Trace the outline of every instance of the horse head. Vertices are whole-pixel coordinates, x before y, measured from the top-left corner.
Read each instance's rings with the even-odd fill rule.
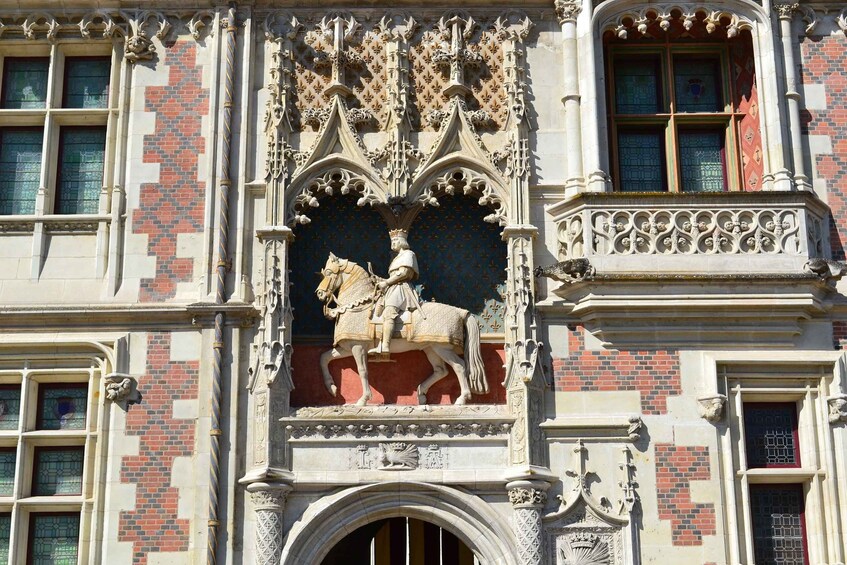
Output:
[[[324,267],[321,271],[322,279],[316,290],[317,298],[323,303],[327,303],[341,285],[343,276],[349,261],[345,259],[341,259],[330,253],[327,261]]]

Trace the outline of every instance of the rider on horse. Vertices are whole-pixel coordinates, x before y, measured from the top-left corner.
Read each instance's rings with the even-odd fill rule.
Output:
[[[375,309],[375,316],[382,316],[383,321],[381,342],[375,347],[369,350],[368,354],[389,355],[392,335],[396,321],[405,311],[413,311],[421,307],[417,295],[409,283],[417,279],[419,275],[418,265],[416,255],[410,248],[407,240],[408,232],[402,229],[396,229],[389,232],[391,239],[391,250],[396,254],[389,267],[389,278],[380,281],[377,285],[377,290],[381,295],[378,299]]]

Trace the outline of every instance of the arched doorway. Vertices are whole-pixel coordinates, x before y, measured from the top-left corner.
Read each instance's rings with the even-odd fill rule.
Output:
[[[364,565],[479,565],[480,561],[475,556],[472,550],[451,532],[434,524],[418,519],[406,517],[395,517],[375,521],[361,527],[349,534],[337,543],[322,561],[322,565],[347,565],[353,563]]]

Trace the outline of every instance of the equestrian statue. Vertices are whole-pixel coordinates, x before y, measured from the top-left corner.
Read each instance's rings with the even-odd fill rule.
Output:
[[[356,405],[365,405],[372,396],[368,378],[368,361],[381,362],[390,360],[390,354],[422,349],[433,368],[432,374],[417,387],[418,404],[426,404],[429,388],[448,374],[447,364],[453,369],[459,381],[461,391],[454,404],[466,404],[473,394],[486,394],[488,389],[480,348],[480,335],[478,321],[466,310],[440,303],[422,301],[410,283],[419,277],[417,257],[408,245],[406,230],[390,230],[391,248],[395,255],[389,267],[388,278],[383,279],[374,274],[370,265],[368,270],[348,260],[337,257],[331,253],[321,274],[323,278],[315,293],[322,303],[325,316],[335,322],[333,348],[323,353],[320,360],[324,384],[333,396],[337,396],[337,388],[329,371],[330,361],[353,356],[364,389]]]

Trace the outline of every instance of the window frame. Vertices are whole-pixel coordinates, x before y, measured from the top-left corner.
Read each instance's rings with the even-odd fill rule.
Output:
[[[11,514],[11,538],[9,542],[10,563],[28,563],[32,560],[28,552],[31,536],[30,526],[35,515],[57,513],[78,515],[81,523],[77,542],[79,563],[87,562],[93,553],[93,544],[101,525],[98,521],[96,500],[101,497],[104,486],[101,482],[105,464],[103,450],[107,448],[105,430],[107,412],[99,390],[110,365],[102,355],[71,351],[63,354],[34,353],[26,356],[12,355],[0,356],[0,387],[20,387],[21,397],[18,428],[14,430],[0,430],[0,446],[17,448],[17,454],[13,496],[0,497],[0,513]],[[36,455],[39,450],[79,448],[83,451],[81,493],[75,494],[33,495],[37,468]],[[78,430],[38,430],[36,414],[40,409],[41,390],[52,385],[86,387],[85,427]]]
[[[806,521],[806,544],[810,563],[828,562],[846,547],[843,540],[834,538],[833,533],[842,511],[847,505],[847,493],[835,486],[847,459],[847,453],[841,453],[845,441],[829,423],[827,398],[841,390],[847,382],[847,355],[839,351],[737,351],[701,352],[704,383],[714,383],[712,393],[725,395],[724,420],[718,424],[721,478],[720,483],[724,505],[727,546],[727,561],[735,563],[754,563],[754,556],[749,488],[750,484],[803,484]],[[742,402],[796,402],[798,407],[799,446],[803,468],[748,468],[740,462],[744,455],[743,444],[739,439],[744,436]]]
[[[649,192],[685,192],[696,193],[700,191],[683,191],[679,147],[679,129],[695,129],[700,127],[723,131],[724,191],[740,191],[743,183],[738,131],[738,124],[745,114],[736,111],[734,97],[735,79],[731,71],[729,45],[710,42],[681,42],[667,39],[660,44],[626,44],[610,42],[605,45],[605,70],[608,81],[606,90],[610,156],[613,187],[615,191],[635,194],[646,191],[622,191],[618,139],[618,132],[623,129],[647,125],[664,132],[664,188]],[[720,83],[718,91],[722,97],[722,112],[681,112],[676,110],[673,64],[674,57],[681,54],[694,54],[701,59],[715,59],[718,64]],[[657,91],[661,97],[661,111],[654,114],[622,114],[617,111],[615,71],[616,62],[622,59],[646,59],[650,57],[658,58],[659,80]]]
[[[120,71],[123,67],[120,51],[110,41],[74,40],[61,40],[52,45],[37,44],[24,40],[11,40],[0,48],[0,92],[5,93],[5,59],[13,58],[49,59],[47,93],[45,107],[37,109],[6,109],[0,103],[0,121],[5,127],[35,127],[43,131],[42,152],[38,190],[34,214],[4,214],[0,216],[5,221],[32,221],[33,217],[45,220],[100,216],[107,220],[110,204],[111,177],[115,167],[116,150],[115,143],[115,129],[118,123],[120,90],[122,84]],[[105,128],[105,137],[103,177],[96,213],[55,214],[58,203],[59,164],[57,158],[62,128],[76,126]],[[106,108],[63,108],[67,77],[65,62],[67,58],[107,58],[111,60]]]

